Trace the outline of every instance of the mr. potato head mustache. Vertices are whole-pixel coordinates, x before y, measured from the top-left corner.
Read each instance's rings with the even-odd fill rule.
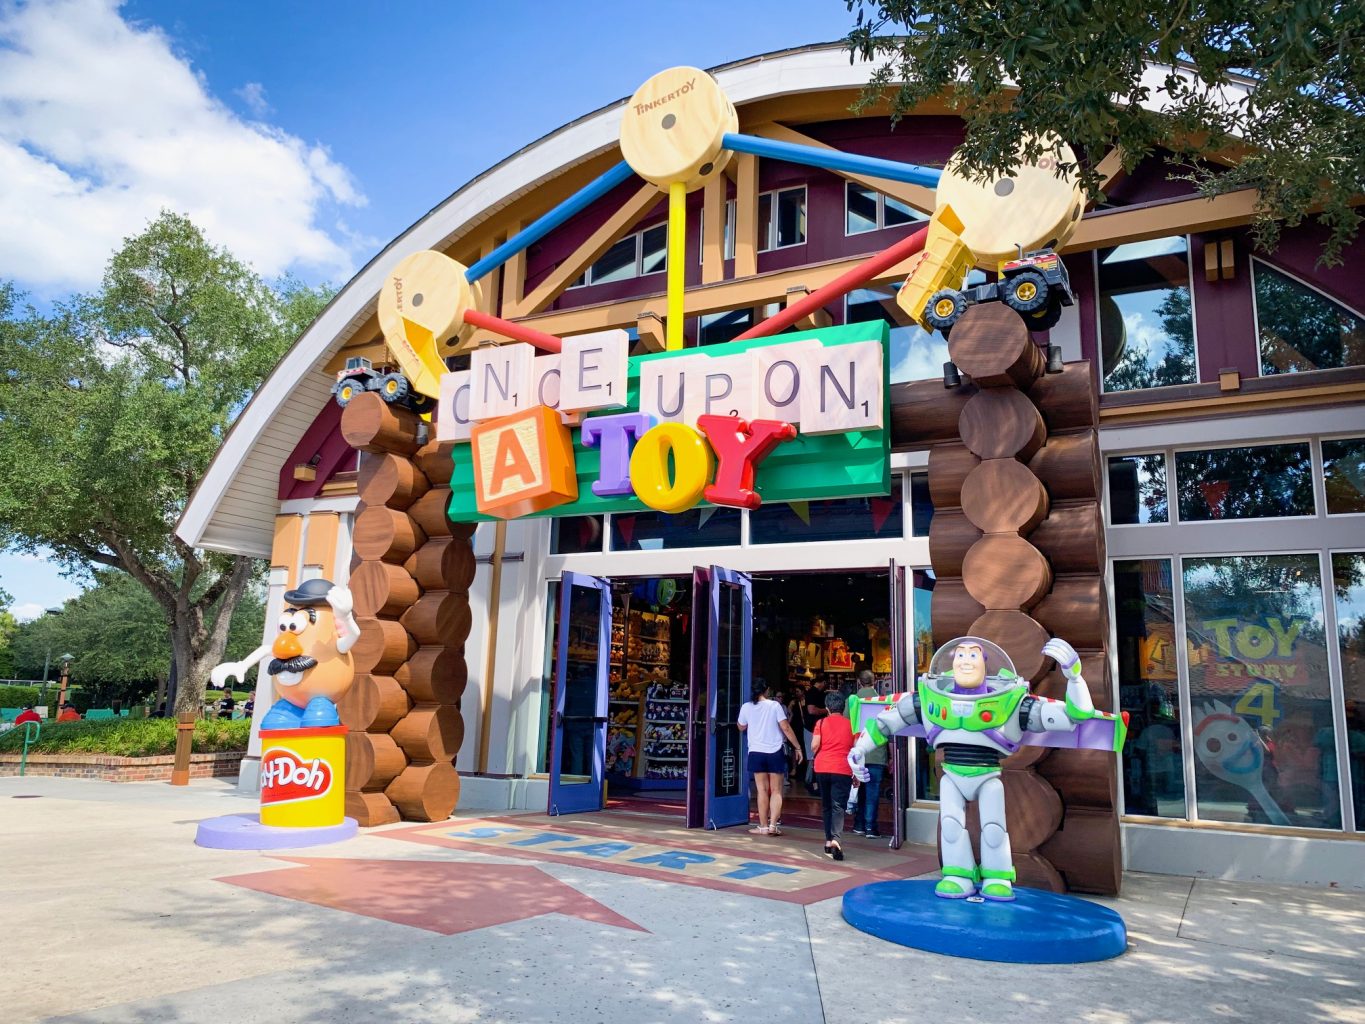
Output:
[[[268,674],[273,676],[283,673],[300,673],[314,667],[318,664],[318,660],[306,655],[299,655],[287,660],[271,659],[268,668]]]

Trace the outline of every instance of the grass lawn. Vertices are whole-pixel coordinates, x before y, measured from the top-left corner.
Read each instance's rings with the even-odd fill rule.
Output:
[[[173,754],[175,746],[176,722],[172,719],[115,719],[61,723],[43,723],[39,739],[28,751],[34,754],[76,753],[134,757]],[[193,751],[198,753],[246,750],[250,731],[250,720],[201,720],[196,723],[193,736]],[[22,752],[24,729],[20,727],[0,734],[0,753],[17,753]]]

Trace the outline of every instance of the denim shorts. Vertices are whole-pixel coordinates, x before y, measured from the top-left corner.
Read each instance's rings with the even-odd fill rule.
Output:
[[[749,751],[747,757],[747,767],[749,772],[753,774],[763,773],[780,774],[785,774],[787,769],[787,759],[783,750],[768,753]]]

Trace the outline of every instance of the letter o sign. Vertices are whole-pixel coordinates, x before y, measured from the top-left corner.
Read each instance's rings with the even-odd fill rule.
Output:
[[[634,491],[643,503],[656,510],[669,514],[676,514],[692,508],[698,503],[713,473],[714,461],[712,451],[702,436],[692,427],[679,423],[664,423],[654,426],[639,438],[630,459],[630,477]],[[670,475],[669,458],[671,453],[674,472]]]

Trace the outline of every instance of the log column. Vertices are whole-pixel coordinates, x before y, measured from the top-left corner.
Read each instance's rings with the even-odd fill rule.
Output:
[[[453,764],[464,733],[458,703],[465,681],[464,645],[469,629],[468,587],[473,577],[472,526],[451,527],[446,517],[450,488],[434,484],[450,480],[450,454],[420,443],[424,429],[414,414],[367,393],[356,398],[343,413],[342,430],[347,442],[362,452],[358,486],[360,501],[353,534],[354,557],[351,583],[361,635],[354,650],[357,674],[354,686],[339,708],[349,730],[347,749],[347,812],[365,826],[400,820],[431,821],[447,818],[458,802],[459,780]]]
[[[1044,376],[1045,359],[1016,314],[1001,304],[971,307],[952,331],[949,354],[970,383],[941,398],[941,410],[957,410],[956,438],[941,424],[927,440],[940,441],[929,453],[929,484],[935,512],[930,535],[931,561],[937,577],[932,606],[932,628],[936,645],[968,632],[996,642],[1010,655],[1017,671],[1045,696],[1063,697],[1066,684],[1041,649],[1050,636],[1058,635],[1078,648],[1096,707],[1108,710],[1112,702],[1104,650],[1107,634],[1102,521],[1100,517],[1096,402],[1087,363],[1071,364],[1062,375]],[[1060,891],[1118,892],[1120,879],[1115,757],[1102,753],[1027,747],[1003,761],[1009,827],[1020,884]],[[973,807],[968,820],[975,836],[978,829]],[[910,405],[926,406],[922,396]]]

